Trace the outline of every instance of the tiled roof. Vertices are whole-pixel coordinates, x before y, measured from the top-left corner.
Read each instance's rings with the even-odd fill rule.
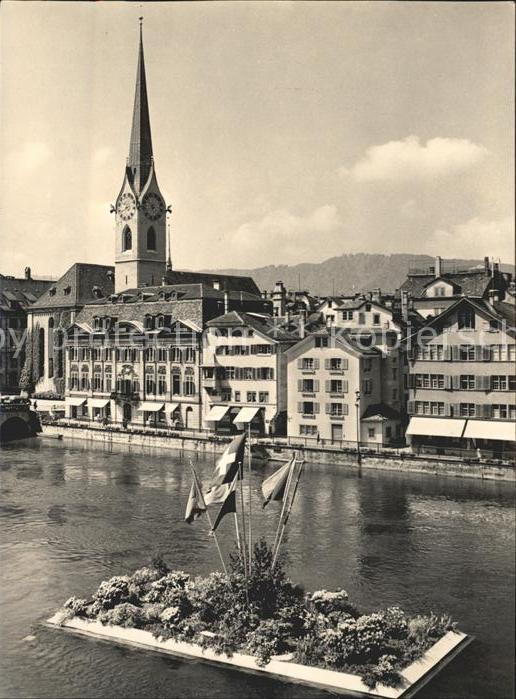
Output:
[[[492,278],[489,273],[483,270],[470,270],[465,272],[451,273],[445,273],[439,278],[452,284],[458,288],[458,294],[464,296],[468,296],[480,298],[485,295],[492,282]],[[409,275],[400,287],[400,291],[406,291],[413,297],[423,297],[427,286],[437,279],[433,274],[418,274],[416,275]],[[499,273],[496,286],[501,289],[507,288],[509,281],[506,274]]]
[[[235,327],[248,326],[276,341],[290,341],[294,342],[299,339],[297,335],[284,329],[280,320],[268,315],[261,315],[235,311],[230,312],[208,321],[207,327]]]
[[[260,291],[252,277],[199,272],[176,270],[166,271],[166,280],[169,285],[186,284],[195,284],[202,283],[213,287],[213,282],[218,282],[222,290],[246,292],[255,295],[261,295]]]
[[[108,296],[114,292],[114,268],[109,266],[81,263],[76,263],[69,268],[61,278],[52,284],[37,300],[30,308],[37,309],[55,308],[66,307],[79,307],[98,300],[93,289],[97,288],[100,296]]]
[[[44,280],[21,278],[17,278],[0,275],[0,308],[5,311],[27,307],[50,286],[55,282]]]
[[[391,419],[395,420],[400,419],[400,414],[396,410],[384,403],[379,403],[377,404],[372,404],[368,406],[362,416],[362,419],[381,419],[379,420]]]

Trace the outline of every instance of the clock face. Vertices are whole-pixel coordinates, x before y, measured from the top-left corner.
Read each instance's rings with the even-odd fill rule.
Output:
[[[159,195],[152,192],[145,195],[142,203],[144,212],[147,218],[153,221],[155,221],[160,218],[165,210],[165,205],[163,201]]]
[[[117,205],[117,212],[121,218],[125,221],[131,219],[135,212],[136,208],[136,204],[134,196],[130,193],[125,193],[120,196]]]

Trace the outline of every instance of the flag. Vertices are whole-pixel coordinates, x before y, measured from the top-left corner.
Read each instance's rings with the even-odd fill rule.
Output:
[[[202,513],[206,511],[206,506],[203,495],[201,486],[200,485],[195,474],[194,477],[189,495],[185,513],[185,521],[190,524],[196,519],[200,517]]]
[[[239,465],[243,462],[246,436],[244,432],[232,440],[219,459],[215,468],[211,485],[231,484],[238,471]]]
[[[269,477],[263,481],[261,488],[262,488],[262,493],[265,499],[263,506],[264,508],[271,500],[278,501],[283,500],[285,490],[291,471],[295,462],[295,458],[294,457]]]
[[[205,493],[204,499],[206,505],[210,505],[223,503],[230,491],[231,484],[224,484],[220,485],[215,485],[209,486]]]
[[[229,491],[225,499],[213,525],[211,531],[212,533],[216,530],[222,519],[226,514],[232,513],[236,513],[236,494],[235,489],[237,477],[238,473],[234,479],[232,483],[228,487]]]

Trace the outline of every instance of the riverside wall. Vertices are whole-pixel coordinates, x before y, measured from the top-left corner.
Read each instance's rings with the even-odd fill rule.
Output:
[[[516,470],[513,466],[474,462],[443,457],[433,458],[429,455],[417,456],[410,454],[399,455],[387,452],[380,454],[362,454],[359,467],[356,454],[318,447],[301,447],[295,447],[301,458],[310,464],[333,465],[355,470],[375,469],[401,472],[420,473],[429,475],[504,481],[516,483]],[[55,425],[43,425],[42,438],[54,438],[62,437],[67,439],[88,440],[103,444],[107,447],[117,444],[138,448],[168,449],[193,453],[211,455],[221,453],[227,445],[227,440],[219,440],[208,437],[188,436],[174,437],[86,428]],[[293,448],[285,445],[277,444],[271,447],[266,441],[259,449],[265,458],[280,461],[290,458]]]

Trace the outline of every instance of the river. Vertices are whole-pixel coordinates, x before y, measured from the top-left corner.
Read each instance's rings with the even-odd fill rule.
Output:
[[[88,596],[104,578],[132,572],[160,552],[171,566],[202,575],[219,566],[204,518],[188,526],[182,519],[191,481],[180,452],[103,447],[82,441],[37,439],[8,444],[0,449],[1,487],[1,625],[0,692],[2,697],[298,697],[302,699],[330,696],[323,692],[256,676],[76,637],[43,627],[42,622],[71,595]],[[514,488],[511,484],[366,470],[361,476],[353,469],[307,464],[299,489],[285,546],[289,554],[291,576],[309,590],[342,587],[365,612],[396,603],[410,612],[449,612],[476,640],[417,695],[423,699],[508,699],[513,696],[514,616]],[[271,538],[277,521],[278,503],[272,503],[263,513],[260,507],[259,483],[278,465],[257,466],[253,472],[254,531]],[[195,460],[200,475],[208,477],[214,465],[213,457]],[[226,551],[233,534],[229,517],[219,527]]]

